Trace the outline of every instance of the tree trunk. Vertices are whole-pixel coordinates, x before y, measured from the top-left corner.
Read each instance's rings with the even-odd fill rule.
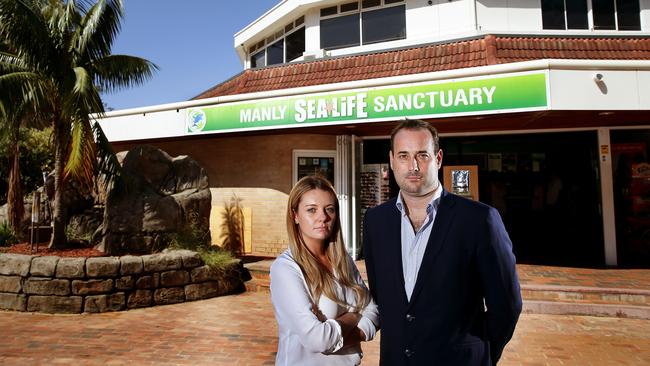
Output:
[[[56,120],[53,125],[55,155],[54,160],[54,197],[52,218],[53,230],[51,240],[49,246],[50,249],[58,249],[63,247],[67,244],[67,240],[65,231],[66,225],[66,209],[64,201],[63,203],[64,181],[63,176],[65,163],[67,142],[65,130]]]
[[[22,236],[21,224],[22,224],[24,213],[24,207],[23,194],[20,173],[20,148],[18,138],[18,130],[17,128],[12,137],[12,141],[14,145],[13,149],[13,156],[10,157],[11,165],[8,184],[9,183],[7,201],[8,199],[8,209],[9,223],[14,232],[18,237]]]

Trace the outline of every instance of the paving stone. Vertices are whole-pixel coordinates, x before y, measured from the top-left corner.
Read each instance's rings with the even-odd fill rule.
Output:
[[[144,272],[161,272],[171,270],[180,269],[182,266],[182,260],[180,255],[174,254],[171,252],[169,253],[160,253],[149,255],[145,255],[141,257],[143,262],[144,268]]]
[[[4,366],[21,366],[26,364],[151,365],[273,365],[277,348],[277,327],[268,293],[245,293],[238,295],[222,296],[204,300],[101,315],[78,315],[66,316],[8,311],[0,311],[0,322],[3,334],[11,334],[0,342],[0,363]],[[535,314],[523,314],[512,339],[504,351],[498,366],[559,365],[650,365],[650,320]],[[378,366],[381,331],[373,341],[361,343],[364,353],[362,366]]]
[[[49,277],[53,277],[55,273],[56,266],[60,258],[55,256],[44,256],[42,257],[36,257],[32,259],[30,271],[31,276]]]
[[[72,295],[90,295],[105,294],[111,292],[113,289],[113,280],[109,279],[103,280],[96,279],[92,280],[72,280]]]
[[[67,314],[80,313],[82,309],[82,297],[78,296],[35,296],[29,296],[27,303],[27,311],[32,312],[41,312],[48,313]]]
[[[141,256],[121,256],[120,259],[120,275],[137,275],[143,273],[143,262]]]
[[[66,316],[0,311],[0,322],[3,334],[12,334],[0,343],[0,364],[9,366],[29,364],[69,364],[80,361],[85,364],[91,353],[93,364],[167,364],[190,365],[202,364],[221,365],[273,365],[277,345],[277,329],[268,293],[245,293],[179,304],[115,313],[105,316]],[[650,320],[538,314],[523,314],[512,339],[498,365],[650,365]],[[567,273],[567,281],[577,286],[583,285],[595,278],[611,287],[612,282],[599,270],[559,269],[559,279]],[[641,285],[650,281],[649,270],[623,270],[623,274],[605,269],[620,282],[630,283],[629,287],[650,289]],[[363,343],[364,357],[362,365],[377,365],[380,332],[375,341]],[[530,283],[546,281],[536,268],[524,267],[538,274],[528,276]],[[9,294],[12,300],[20,301],[17,294]],[[79,335],[85,335],[82,345],[79,341]],[[0,293],[0,300],[8,295]],[[150,304],[152,295],[149,291]]]
[[[65,296],[70,294],[70,281],[66,279],[56,279],[36,277],[31,277],[24,281],[24,292],[29,295],[52,295]]]
[[[85,278],[85,258],[60,258],[57,264],[55,274],[57,278]]]
[[[29,273],[32,258],[34,258],[33,256],[17,254],[8,254],[2,253],[0,256],[0,275],[16,275],[26,277]]]
[[[153,302],[153,291],[149,290],[136,290],[128,295],[127,304],[127,308],[134,308],[147,307],[152,306]]]
[[[0,276],[0,292],[11,293],[20,293],[22,289],[22,281],[23,277],[17,276]]]
[[[171,288],[162,288],[155,290],[154,295],[154,302],[158,305],[162,305],[178,303],[185,301],[185,293],[184,288],[180,287],[175,287]]]
[[[120,311],[125,309],[126,304],[125,299],[125,294],[122,292],[109,295],[102,295],[86,296],[84,302],[84,312],[97,313],[116,311]]]
[[[173,271],[168,271],[160,273],[160,286],[164,287],[168,287],[181,286],[188,284],[190,281],[190,276],[188,272],[184,270],[177,270]]]
[[[5,293],[0,292],[0,309],[12,310],[17,311],[26,311],[26,307],[27,299],[26,295],[23,294]]]
[[[120,259],[117,257],[101,257],[97,258],[88,258],[86,261],[86,273],[88,277],[95,278],[99,277],[102,278],[107,278],[114,277],[118,275],[120,271]]]

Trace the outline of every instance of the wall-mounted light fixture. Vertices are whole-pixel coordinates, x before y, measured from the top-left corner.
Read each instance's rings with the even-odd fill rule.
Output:
[[[597,73],[593,76],[593,78],[594,82],[598,84],[603,82],[603,74]]]
[[[596,85],[603,94],[607,94],[608,93],[608,89],[606,84],[605,83],[604,79],[604,75],[600,73],[597,73],[593,75],[593,80]]]

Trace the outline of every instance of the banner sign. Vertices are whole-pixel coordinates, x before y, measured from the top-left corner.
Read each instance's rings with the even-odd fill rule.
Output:
[[[264,99],[205,107],[187,109],[186,134],[211,133],[251,129],[263,129],[350,123],[360,123],[405,118],[434,118],[502,112],[511,112],[544,109],[548,108],[547,73],[542,71],[532,73],[512,74],[505,76],[477,78],[454,81],[449,80],[408,85],[360,89],[352,91],[327,93]]]

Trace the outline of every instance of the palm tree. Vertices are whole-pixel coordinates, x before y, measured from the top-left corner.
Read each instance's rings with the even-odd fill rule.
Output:
[[[14,233],[19,234],[24,215],[24,206],[22,186],[20,172],[20,148],[19,137],[21,124],[27,121],[27,107],[24,103],[20,103],[12,100],[10,93],[2,93],[0,96],[0,140],[4,140],[8,143],[8,147],[7,151],[8,155],[9,165],[7,201],[8,205],[8,223]],[[9,47],[0,41],[0,52],[9,54]],[[6,71],[2,68],[0,68],[0,75]]]
[[[24,214],[24,207],[22,187],[20,176],[20,150],[19,137],[20,117],[17,116],[22,108],[13,109],[6,103],[0,100],[0,138],[8,142],[8,155],[9,165],[7,201],[8,205],[8,218],[9,225],[15,233],[19,233]]]
[[[49,247],[56,248],[65,245],[66,209],[62,200],[64,185],[67,179],[74,179],[89,187],[99,173],[104,174],[109,185],[119,171],[119,165],[99,125],[92,120],[91,114],[101,116],[104,111],[99,90],[108,92],[141,84],[152,76],[157,66],[144,59],[132,56],[111,54],[112,44],[120,29],[123,12],[122,0],[18,0],[0,0],[0,41],[6,43],[16,54],[0,53],[0,90],[12,92],[38,112],[47,111],[47,117],[53,129],[54,153],[54,176],[55,190],[53,214],[53,233]]]

